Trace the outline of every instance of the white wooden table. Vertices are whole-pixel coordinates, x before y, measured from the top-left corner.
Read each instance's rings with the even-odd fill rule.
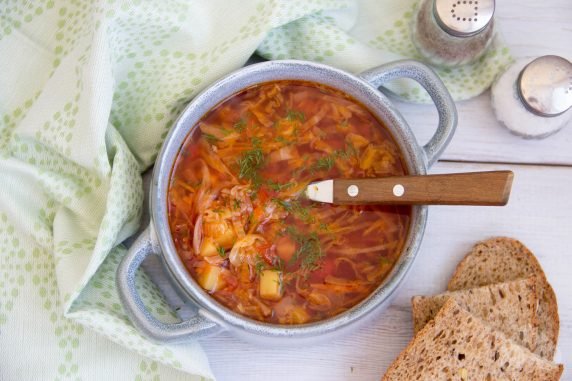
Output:
[[[335,341],[303,348],[261,348],[239,341],[227,333],[201,340],[215,375],[219,381],[262,380],[361,380],[379,380],[388,366],[412,337],[410,298],[414,295],[439,293],[443,291],[454,267],[475,242],[492,236],[505,235],[520,239],[538,256],[558,297],[561,325],[559,349],[565,368],[563,380],[572,380],[572,124],[555,135],[540,141],[526,141],[509,134],[494,118],[490,105],[490,96],[488,92],[472,100],[458,103],[459,123],[456,135],[439,162],[431,169],[432,173],[504,169],[510,169],[516,173],[510,204],[503,208],[477,207],[431,207],[426,233],[418,258],[393,303],[372,325]],[[497,4],[498,27],[516,58],[556,54],[572,59],[572,0],[501,0]],[[433,107],[400,103],[399,107],[422,143],[433,133],[438,118]],[[167,291],[172,306],[181,307],[181,301]],[[147,267],[154,279],[156,266],[150,262]]]

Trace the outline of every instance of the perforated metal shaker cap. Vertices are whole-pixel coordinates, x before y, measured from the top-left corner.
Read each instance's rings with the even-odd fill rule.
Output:
[[[562,114],[572,107],[572,63],[564,58],[553,55],[548,55],[537,58],[527,65],[521,72],[517,81],[518,92],[523,103],[531,112],[541,116],[556,116]]]
[[[445,32],[457,37],[469,37],[479,33],[492,21],[495,9],[495,0],[434,0],[434,5],[433,12],[438,23]]]

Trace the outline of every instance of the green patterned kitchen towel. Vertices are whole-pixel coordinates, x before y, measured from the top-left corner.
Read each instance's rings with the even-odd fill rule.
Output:
[[[97,380],[101,379],[170,380],[213,378],[208,362],[197,341],[182,345],[156,345],[143,338],[126,318],[115,288],[115,270],[126,250],[121,243],[137,229],[142,207],[141,171],[152,165],[163,140],[178,113],[198,91],[226,73],[242,66],[256,48],[266,58],[299,58],[317,60],[356,72],[398,58],[417,56],[409,40],[407,27],[414,1],[388,0],[353,1],[347,0],[254,1],[236,0],[88,0],[0,0],[0,359],[0,380]],[[481,93],[510,58],[503,47],[496,45],[480,63],[462,68],[440,73],[458,100]],[[140,291],[150,309],[163,320],[173,321],[177,318],[144,273],[139,274]],[[393,90],[407,99],[424,101],[423,92],[407,83],[394,85]]]

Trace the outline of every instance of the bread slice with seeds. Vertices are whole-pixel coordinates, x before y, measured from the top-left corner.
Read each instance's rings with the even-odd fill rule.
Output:
[[[536,350],[538,330],[537,308],[538,300],[535,276],[524,279],[464,290],[449,292],[433,296],[416,296],[412,298],[412,307],[414,327],[414,331],[418,332],[433,318],[450,297],[464,309],[485,321],[493,327],[505,333],[510,339],[532,351]]]
[[[414,380],[418,381],[461,380],[495,380],[499,381],[508,380],[547,381],[559,380],[563,367],[541,358],[523,347],[513,342],[504,335],[460,307],[453,299],[449,298],[433,320],[428,323],[414,338],[388,369],[381,381],[391,381]]]
[[[518,240],[504,237],[497,237],[476,244],[471,251],[458,265],[448,285],[448,290],[453,291],[477,287],[533,276],[537,277],[537,289],[539,297],[539,303],[537,313],[539,321],[539,328],[537,346],[534,352],[547,359],[553,359],[557,344],[559,332],[559,317],[556,296],[553,289],[548,282],[540,264],[532,252]]]

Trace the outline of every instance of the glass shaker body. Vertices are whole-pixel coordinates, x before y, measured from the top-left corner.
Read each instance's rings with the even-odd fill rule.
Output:
[[[412,23],[412,35],[413,41],[419,52],[431,63],[437,66],[450,67],[468,64],[480,58],[486,51],[492,40],[494,32],[494,22],[491,11],[489,20],[483,20],[487,15],[479,15],[479,0],[449,1],[447,5],[443,5],[441,0],[421,0]],[[446,14],[450,16],[451,20],[443,20],[436,8],[439,4],[441,8],[441,15],[450,9]],[[458,12],[463,8],[463,12]]]

